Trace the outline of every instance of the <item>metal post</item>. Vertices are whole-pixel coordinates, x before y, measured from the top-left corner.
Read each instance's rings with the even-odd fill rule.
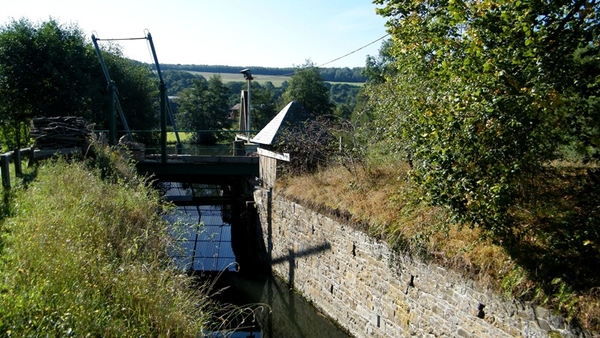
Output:
[[[158,76],[159,76],[160,103],[161,113],[161,135],[160,139],[161,149],[161,160],[164,165],[167,161],[166,141],[167,115],[167,110],[168,98],[166,92],[166,86],[163,79],[156,53],[151,34],[148,31],[147,38],[150,45]]]
[[[249,144],[250,140],[251,120],[251,77],[248,77],[248,97],[247,116],[247,130],[248,128],[247,137],[247,141]]]
[[[167,156],[166,146],[167,142],[167,133],[166,128],[167,130],[166,121],[167,118],[166,109],[167,100],[166,95],[166,87],[163,82],[160,86],[160,93],[161,123],[161,135],[160,139],[161,147],[161,160],[163,164],[166,164]]]
[[[247,133],[247,140],[248,144],[250,142],[251,120],[251,87],[251,80],[253,80],[253,78],[251,72],[249,68],[247,68],[240,71],[244,76],[247,79],[248,85],[247,111],[246,109],[247,116],[246,119],[247,125],[246,123]]]
[[[116,127],[116,112],[119,113],[124,127],[130,139],[133,140],[131,132],[126,119],[119,102],[117,94],[117,88],[115,82],[111,78],[103,58],[101,51],[97,42],[99,39],[92,35],[92,40],[103,71],[107,82],[107,88],[109,91],[110,100],[109,123],[109,143],[112,145],[116,145],[117,134]]]
[[[109,101],[110,99],[109,108],[109,144],[113,146],[117,144],[117,134],[116,111],[116,98],[117,100],[116,87],[115,82],[111,80],[111,81],[108,87],[109,93]]]
[[[15,173],[16,177],[22,177],[23,173],[22,171],[21,158],[21,151],[20,149],[16,149],[14,153],[14,159]]]

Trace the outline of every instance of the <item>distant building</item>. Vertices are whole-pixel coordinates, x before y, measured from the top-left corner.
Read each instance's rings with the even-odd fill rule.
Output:
[[[236,120],[239,118],[240,108],[241,110],[241,105],[239,102],[232,107],[230,108],[228,118],[230,120]]]

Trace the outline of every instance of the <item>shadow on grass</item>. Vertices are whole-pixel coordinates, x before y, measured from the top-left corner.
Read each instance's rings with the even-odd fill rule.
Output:
[[[2,199],[0,207],[0,222],[11,215],[13,211],[12,205],[12,201],[14,196],[14,190],[12,189],[7,190],[3,188],[2,193]],[[34,181],[37,176],[38,172],[38,165],[33,165],[26,170],[19,176],[18,181],[21,186],[26,189],[28,188],[29,184]]]
[[[598,299],[596,294],[600,285],[600,170],[567,168],[549,170],[527,187],[529,198],[521,204],[527,212],[520,214],[516,223],[522,226],[511,235],[501,238],[506,250],[516,262],[528,272],[530,278],[543,288],[544,293],[549,296],[551,301],[558,302],[562,310],[570,311],[568,301],[573,301],[573,293]],[[598,327],[600,323],[595,319],[590,325]]]

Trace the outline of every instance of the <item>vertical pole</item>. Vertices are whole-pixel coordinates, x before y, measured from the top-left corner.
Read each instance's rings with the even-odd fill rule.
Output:
[[[28,167],[31,167],[34,163],[35,158],[34,153],[34,149],[33,147],[29,147],[24,149],[24,154],[27,158],[28,162]]]
[[[247,116],[247,141],[249,144],[250,140],[251,120],[251,113],[250,115],[251,109],[251,80],[252,79],[248,78],[248,97]]]
[[[112,79],[108,87],[109,93],[109,101],[110,99],[109,107],[109,144],[113,146],[117,144],[117,138],[116,115],[116,86]]]
[[[16,149],[14,153],[14,157],[15,175],[18,177],[22,177],[23,172],[22,174],[21,155],[21,151],[20,149]]]
[[[158,76],[159,76],[160,103],[161,111],[161,135],[160,139],[161,149],[161,160],[163,164],[166,164],[167,155],[166,150],[166,138],[167,110],[168,98],[166,92],[166,86],[163,79],[156,53],[151,34],[148,31],[147,37],[146,37],[150,45]]]
[[[161,135],[160,139],[161,147],[161,160],[163,164],[166,164],[167,155],[166,148],[166,143],[167,145],[166,138],[167,132],[166,121],[167,117],[166,110],[167,101],[166,92],[166,87],[164,83],[160,83],[160,95],[161,101],[160,99],[161,115]]]
[[[0,156],[0,167],[2,179],[2,185],[5,190],[10,190],[11,188],[10,180],[9,165],[9,156],[5,154]]]
[[[96,52],[98,57],[107,82],[107,88],[109,92],[109,97],[110,101],[109,108],[109,145],[116,145],[117,134],[116,129],[116,104],[117,100],[116,89],[116,85],[111,78],[102,56],[102,54],[97,42],[99,40],[92,34],[92,41],[95,47]],[[125,127],[129,134],[129,129],[126,121],[121,111],[121,117],[123,121]]]

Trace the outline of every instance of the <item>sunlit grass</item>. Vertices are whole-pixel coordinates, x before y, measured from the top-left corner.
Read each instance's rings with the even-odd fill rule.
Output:
[[[190,277],[170,268],[166,254],[170,242],[167,233],[167,225],[160,216],[161,206],[157,193],[148,187],[143,180],[136,178],[115,178],[103,181],[99,170],[90,171],[86,164],[59,161],[42,163],[36,179],[27,189],[16,189],[12,203],[13,215],[5,218],[1,226],[0,285],[0,335],[16,337],[31,336],[98,336],[107,337],[172,336],[193,337],[208,327],[211,310],[207,296],[197,286],[193,286]]]
[[[192,132],[178,132],[178,135],[181,142],[189,142],[193,134]],[[167,143],[176,143],[177,141],[177,137],[175,133],[176,132],[167,132]]]

